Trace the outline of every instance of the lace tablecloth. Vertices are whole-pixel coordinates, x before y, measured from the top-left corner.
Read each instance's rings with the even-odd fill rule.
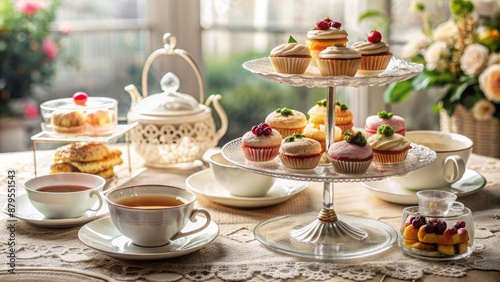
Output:
[[[43,275],[60,277],[52,281],[138,281],[176,281],[183,280],[200,281],[223,280],[235,281],[288,279],[293,280],[327,280],[336,279],[358,281],[365,281],[373,279],[398,279],[411,280],[423,278],[444,281],[458,278],[482,281],[500,281],[500,197],[500,160],[476,155],[472,155],[467,166],[487,178],[486,187],[474,194],[458,198],[472,210],[475,223],[475,251],[469,258],[456,261],[442,262],[420,260],[404,255],[396,244],[381,254],[360,259],[337,262],[306,259],[275,252],[254,239],[253,229],[256,224],[272,216],[321,210],[322,183],[310,183],[309,187],[282,204],[258,209],[239,209],[216,204],[200,196],[197,201],[197,206],[207,208],[220,229],[219,236],[210,244],[198,251],[182,257],[156,261],[129,261],[112,258],[83,244],[77,237],[80,226],[62,229],[36,227],[19,219],[15,223],[15,233],[8,232],[9,219],[3,212],[0,216],[3,231],[0,233],[1,259],[0,281],[30,281],[30,275]],[[386,202],[377,198],[359,183],[335,184],[335,208],[337,212],[377,219],[390,225],[398,231],[404,206]],[[0,201],[3,205],[7,198],[7,170],[15,169],[18,184],[17,191],[22,192],[21,183],[34,175],[32,152],[0,154]],[[201,166],[188,169],[149,169],[132,180],[127,184],[167,184],[186,188],[185,177],[207,167]],[[8,275],[9,239],[15,236],[15,265],[18,275]],[[36,158],[39,171],[46,169],[52,160],[53,151],[39,151]],[[131,163],[139,165],[138,158],[134,156]],[[118,146],[126,154],[125,146]]]

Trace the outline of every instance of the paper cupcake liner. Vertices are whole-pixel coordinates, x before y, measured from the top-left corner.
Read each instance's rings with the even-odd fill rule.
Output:
[[[349,124],[336,124],[336,126],[338,126],[342,131],[343,132],[348,131],[346,130],[351,129],[353,128],[353,124],[352,122]]]
[[[293,133],[297,133],[302,134],[305,127],[304,125],[304,127],[296,128],[282,128],[272,127],[276,130],[281,134],[282,138],[287,138],[285,137],[295,134]]]
[[[311,62],[311,58],[291,57],[269,57],[275,72],[279,73],[294,74],[303,74],[306,70]]]
[[[372,162],[372,159],[371,159],[367,161],[348,161],[336,160],[329,158],[330,162],[331,162],[333,167],[336,172],[341,173],[352,174],[363,173],[367,171],[369,167]]]
[[[396,163],[403,162],[406,158],[408,154],[408,150],[403,150],[405,151],[398,153],[390,152],[374,151],[376,150],[373,151],[374,157],[373,162],[378,163],[386,164],[391,163]]]
[[[383,55],[368,55],[362,56],[362,60],[360,66],[359,64],[359,69],[362,70],[385,70],[387,67],[393,55],[390,53],[391,54]]]
[[[320,72],[322,76],[349,76],[353,77],[356,73],[361,62],[361,58],[357,59],[342,59],[338,60],[334,59],[321,59],[317,60],[318,65]]]
[[[322,154],[319,154],[311,156],[291,156],[280,153],[279,156],[281,161],[285,167],[293,169],[311,169],[316,167],[321,159]]]
[[[244,146],[242,148],[245,158],[250,161],[259,162],[264,162],[273,160],[278,154],[279,152],[279,148],[281,147],[248,147]]]
[[[346,117],[338,116],[335,117],[335,123],[338,127],[338,124],[348,124],[352,122],[353,118],[352,114],[351,116]]]

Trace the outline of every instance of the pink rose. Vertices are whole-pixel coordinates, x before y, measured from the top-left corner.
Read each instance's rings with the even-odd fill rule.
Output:
[[[491,101],[496,103],[500,103],[500,64],[495,64],[486,68],[483,73],[479,76],[479,84],[481,89],[484,93],[487,99]]]
[[[66,34],[70,34],[72,31],[72,26],[70,22],[66,21],[64,22],[60,25],[59,30],[62,32],[60,33]]]
[[[34,14],[43,8],[42,2],[38,0],[18,0],[16,3],[16,8],[21,12],[27,15],[31,15]]]
[[[24,112],[25,117],[30,118],[37,118],[39,115],[39,111],[38,107],[33,101],[27,100],[25,105]]]
[[[48,39],[44,39],[42,47],[43,51],[48,58],[52,60],[56,58],[58,54],[58,47],[56,43]]]

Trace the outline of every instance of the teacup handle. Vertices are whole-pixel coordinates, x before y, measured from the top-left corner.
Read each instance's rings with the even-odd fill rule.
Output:
[[[455,201],[450,208],[450,211],[462,211],[465,207],[463,203]]]
[[[454,156],[449,156],[445,159],[444,164],[444,177],[447,182],[452,183],[457,181],[462,178],[463,174],[464,174],[466,169],[464,160],[459,156],[457,155],[452,155]],[[446,169],[448,165],[452,165],[453,170],[450,176],[447,173],[447,169]]]
[[[189,235],[194,234],[208,227],[211,221],[211,216],[209,212],[205,209],[201,208],[197,209],[193,209],[191,212],[190,219],[193,223],[197,221],[196,216],[197,214],[201,213],[205,215],[206,221],[204,225],[194,230],[192,230],[188,232],[184,232],[180,231],[169,240],[173,240],[172,241]]]
[[[98,207],[94,209],[92,208],[88,209],[91,211],[98,211],[102,208],[104,201],[104,200],[100,192],[98,191],[92,191],[89,196],[92,197],[95,195],[97,196],[99,203]]]

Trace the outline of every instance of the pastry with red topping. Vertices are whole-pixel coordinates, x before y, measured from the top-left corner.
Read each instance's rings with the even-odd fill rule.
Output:
[[[400,116],[394,114],[391,112],[381,111],[374,115],[370,116],[366,119],[364,128],[367,136],[375,135],[379,126],[384,125],[390,125],[393,129],[395,133],[405,136],[406,130],[405,119]]]
[[[365,75],[373,75],[381,73],[385,71],[393,55],[389,50],[389,46],[382,40],[382,36],[380,32],[376,30],[369,32],[366,41],[355,42],[351,47],[352,48],[360,53],[362,56],[361,64],[359,66],[358,74]]]
[[[281,147],[279,152],[279,156],[282,163],[285,167],[293,169],[312,169],[316,167],[319,163],[321,159],[322,155],[322,151],[321,144],[317,141],[313,139],[305,137],[306,136],[302,134],[295,133],[292,135],[287,137],[282,140]]]
[[[278,154],[282,139],[282,137],[280,133],[268,125],[264,123],[259,123],[261,124],[252,127],[252,130],[245,133],[242,138],[242,143],[241,147],[243,151],[245,158],[250,161],[259,162],[264,162],[273,160]]]
[[[367,171],[373,159],[373,152],[364,135],[360,132],[354,132],[349,129],[344,134],[344,141],[335,142],[329,146],[327,156],[336,172],[341,173],[348,174],[363,173]]]
[[[319,53],[328,47],[336,45],[343,46],[345,47],[348,40],[348,33],[342,28],[342,24],[340,22],[334,21],[327,17],[325,19],[318,21],[312,29],[308,31],[307,35],[307,39],[305,43],[311,52],[312,58],[312,65],[316,65],[316,60],[319,59]]]
[[[270,53],[269,58],[273,67],[274,71],[278,73],[293,74],[303,74],[308,67],[311,61],[311,53],[308,47],[304,44],[299,44],[291,35],[287,43],[282,44],[272,49]]]

